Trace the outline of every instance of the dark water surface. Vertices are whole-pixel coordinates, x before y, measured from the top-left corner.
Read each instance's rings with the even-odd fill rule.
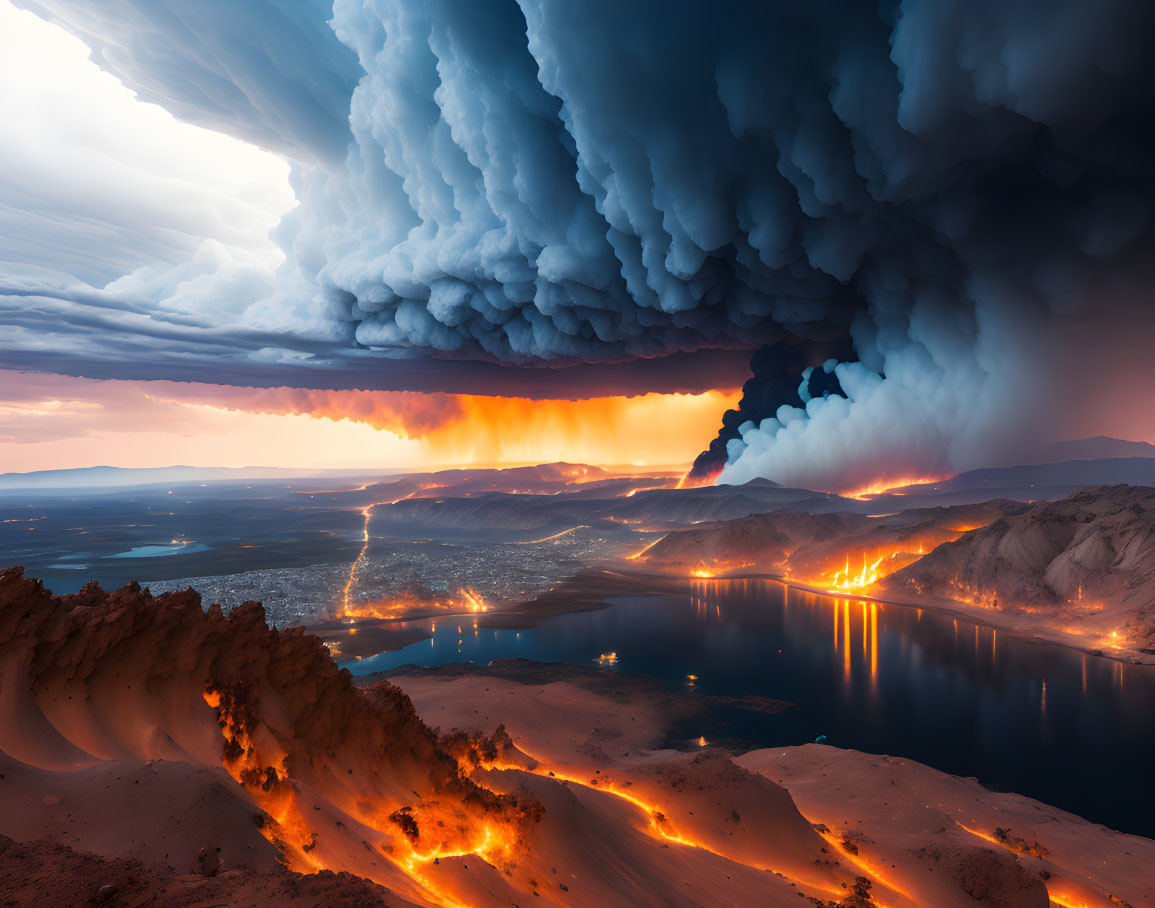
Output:
[[[601,654],[616,653],[616,662],[605,670],[659,677],[673,686],[694,683],[703,693],[734,696],[758,695],[791,701],[800,708],[779,716],[727,708],[718,712],[700,733],[712,740],[732,738],[763,746],[805,743],[825,734],[830,745],[911,758],[953,774],[976,777],[989,787],[1019,792],[1125,832],[1155,836],[1155,670],[1028,639],[932,611],[789,591],[773,581],[703,581],[690,583],[688,596],[620,597],[607,609],[563,615],[522,631],[474,628],[472,618],[437,620],[432,638],[352,664],[354,672],[386,671],[405,664],[435,665],[470,660],[481,665],[503,656],[594,665]]]

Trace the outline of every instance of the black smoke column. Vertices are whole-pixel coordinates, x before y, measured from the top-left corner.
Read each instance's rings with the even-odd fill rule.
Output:
[[[782,342],[757,349],[751,359],[751,376],[744,384],[739,406],[724,413],[720,430],[707,449],[697,457],[687,478],[692,481],[702,482],[711,480],[719,474],[727,459],[726,445],[732,439],[739,437],[738,427],[749,421],[757,423],[774,415],[783,404],[802,409],[806,402],[800,394],[804,372],[810,368],[806,383],[807,399],[843,393],[835,373],[822,368],[831,358],[840,362],[854,360],[851,344],[847,341],[830,344],[807,344],[795,342]]]

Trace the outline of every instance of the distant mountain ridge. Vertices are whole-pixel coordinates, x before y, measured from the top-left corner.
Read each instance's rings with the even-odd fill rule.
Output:
[[[390,471],[342,469],[338,470],[318,470],[254,466],[234,468],[226,467],[198,467],[182,465],[142,468],[128,468],[105,466],[24,472],[12,472],[0,474],[0,490],[11,490],[98,487],[121,487],[167,483],[182,483],[212,481],[316,477],[390,475]]]
[[[958,504],[1002,497],[1029,499],[1062,497],[1080,487],[1126,483],[1155,486],[1155,445],[1101,436],[1054,443],[1039,457],[1014,465],[971,470],[939,483],[896,490],[904,507]],[[227,467],[201,467],[185,465],[139,468],[102,466],[37,471],[0,473],[0,492],[32,490],[99,489],[178,483],[349,477],[387,479],[425,474],[551,470],[550,478],[561,478],[560,470],[586,465],[551,464],[448,468],[432,471],[409,468],[381,469],[319,469],[263,466]],[[586,466],[586,470],[608,477],[621,475],[618,469]],[[758,480],[747,487],[777,485],[767,480]],[[888,494],[872,498],[875,503],[887,501]]]
[[[1107,436],[1096,436],[1087,438],[1053,443],[1039,458],[1023,462],[1025,465],[1078,460],[1093,460],[1140,457],[1155,457],[1155,445],[1144,442],[1123,440]]]
[[[981,501],[993,498],[1009,498],[1027,501],[1062,498],[1081,488],[1114,485],[1155,486],[1155,457],[1129,457],[1092,460],[1071,460],[1062,462],[979,469],[961,473],[950,479],[924,486],[910,486],[898,491],[898,499],[882,495],[872,500],[876,503],[887,501],[894,503],[902,502],[904,507],[936,504],[947,505]]]

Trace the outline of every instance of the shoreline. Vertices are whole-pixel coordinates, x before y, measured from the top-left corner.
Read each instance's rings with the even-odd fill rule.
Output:
[[[851,592],[834,592],[771,573],[745,573],[703,577],[693,575],[632,570],[619,564],[585,570],[535,599],[523,602],[507,610],[487,612],[460,612],[381,619],[371,618],[348,621],[336,619],[305,626],[306,631],[328,641],[351,641],[350,628],[357,635],[370,631],[363,640],[376,636],[385,646],[360,653],[362,659],[384,652],[394,652],[433,636],[423,628],[395,628],[402,623],[475,618],[481,628],[497,630],[520,630],[538,626],[542,620],[570,613],[609,608],[614,597],[680,595],[683,582],[728,582],[753,580],[777,583],[785,589],[832,599],[846,599],[906,608],[925,609],[963,619],[977,625],[1010,633],[1028,642],[1056,645],[1125,664],[1155,666],[1155,655],[1125,648],[1114,651],[1090,646],[1073,635],[1010,613],[977,607],[953,600],[922,600],[906,597],[884,597]],[[336,660],[343,668],[358,660],[356,650],[342,645]]]
[[[1108,650],[1092,647],[1079,641],[1078,636],[1055,631],[1045,625],[1039,626],[1029,623],[1016,623],[1014,619],[1022,617],[1008,612],[982,608],[954,600],[939,600],[876,596],[853,592],[833,591],[794,580],[778,574],[757,572],[753,573],[731,573],[703,578],[692,574],[664,575],[673,579],[703,582],[720,581],[757,580],[774,582],[789,590],[807,593],[830,599],[846,599],[909,608],[924,609],[959,617],[978,625],[1011,633],[1027,641],[1058,645],[1096,656],[1135,665],[1155,665],[1155,654],[1130,649]],[[639,577],[652,577],[658,575],[638,573]],[[621,572],[626,577],[630,572]],[[1003,620],[992,619],[993,615]]]
[[[1017,616],[1010,613],[973,606],[954,600],[929,600],[886,598],[850,593],[835,593],[785,579],[767,577],[787,588],[832,598],[856,600],[910,608],[925,609],[962,618],[972,623],[1009,633],[1028,641],[1062,646],[1087,654],[1135,665],[1155,665],[1155,655],[1128,649],[1120,649],[1114,652],[1100,648],[1093,648],[1080,642],[1077,636],[1057,631],[1045,625],[1019,624],[1014,621]],[[992,615],[998,616],[1004,620],[991,620]]]

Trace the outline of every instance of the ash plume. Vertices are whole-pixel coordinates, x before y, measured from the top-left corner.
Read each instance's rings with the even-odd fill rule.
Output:
[[[759,422],[768,414],[776,413],[779,407],[803,408],[809,400],[843,392],[833,369],[840,359],[852,356],[849,343],[819,347],[781,343],[761,348],[752,355],[750,366],[753,375],[744,383],[738,407],[724,412],[720,430],[708,447],[696,458],[688,475],[688,479],[699,481],[716,478],[726,463],[728,442],[741,437],[741,431],[748,423]],[[823,358],[823,352],[837,354]]]
[[[120,0],[95,8],[78,0],[21,0],[90,43],[99,62],[176,113],[292,156],[298,205],[274,232],[287,257],[272,289],[233,312],[238,326],[362,355],[368,373],[378,353],[531,365],[618,361],[702,350],[807,342],[850,344],[832,373],[841,392],[796,399],[791,364],[777,386],[755,375],[750,404],[726,422],[708,460],[727,454],[722,482],[760,477],[819,488],[848,487],[864,476],[948,473],[1027,449],[1074,413],[1118,392],[1107,369],[1077,366],[1083,344],[1100,350],[1147,329],[1155,245],[1154,6],[1132,0],[1022,0],[772,3],[739,0],[720,9],[687,0],[564,3],[551,0],[371,0],[300,4],[290,16],[273,0],[202,4],[196,16],[180,16],[185,3]],[[1126,344],[1121,355],[1149,375],[1146,355]],[[176,291],[152,280],[154,299]],[[253,23],[274,24],[255,41]]]

